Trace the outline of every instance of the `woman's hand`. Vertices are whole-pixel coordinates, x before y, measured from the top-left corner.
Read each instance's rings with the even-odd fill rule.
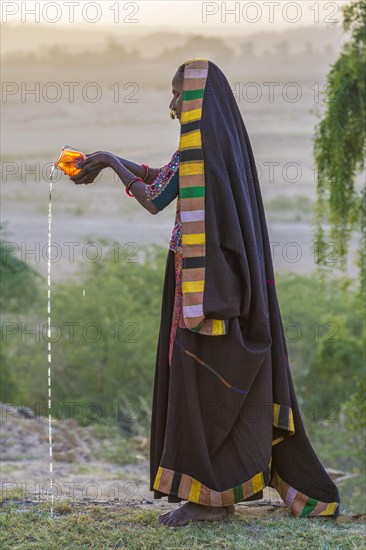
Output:
[[[92,183],[103,169],[110,166],[110,162],[112,154],[107,152],[99,151],[94,153],[86,155],[86,159],[78,162],[75,166],[80,169],[80,172],[76,175],[70,178],[75,184],[88,184]]]

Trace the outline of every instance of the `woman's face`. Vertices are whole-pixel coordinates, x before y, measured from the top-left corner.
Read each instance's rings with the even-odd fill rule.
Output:
[[[169,108],[175,111],[177,117],[180,121],[181,114],[183,95],[183,73],[176,72],[173,78],[172,83],[172,89],[173,97],[170,103]]]

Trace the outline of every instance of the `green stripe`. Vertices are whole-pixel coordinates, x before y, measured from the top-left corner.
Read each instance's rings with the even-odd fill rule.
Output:
[[[204,89],[202,88],[203,89],[191,90],[187,90],[183,91],[183,100],[193,100],[203,98],[204,94]]]
[[[199,324],[192,328],[190,330],[194,332],[199,332],[203,325],[203,319]]]
[[[303,509],[301,513],[301,516],[307,516],[316,506],[318,502],[318,500],[314,499],[309,497],[305,504]]]
[[[180,191],[180,197],[184,199],[185,198],[192,198],[201,197],[205,196],[205,186],[195,186],[197,187],[192,187],[182,188]]]
[[[234,496],[234,500],[235,502],[239,502],[243,500],[243,489],[242,485],[240,485],[233,488]]]

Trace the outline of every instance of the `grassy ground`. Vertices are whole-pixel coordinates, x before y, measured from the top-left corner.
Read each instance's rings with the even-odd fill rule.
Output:
[[[336,520],[328,518],[298,518],[291,516],[284,506],[268,506],[251,503],[237,505],[235,514],[221,522],[213,523],[202,522],[179,528],[170,528],[158,524],[158,516],[162,510],[160,505],[155,502],[150,505],[146,503],[130,505],[123,503],[91,503],[79,501],[75,502],[61,501],[55,504],[53,517],[50,516],[50,504],[17,500],[13,497],[3,503],[0,514],[1,537],[0,542],[2,548],[27,550],[34,549],[124,549],[191,549],[276,549],[358,549],[363,547],[363,535],[362,516],[339,516]]]
[[[54,481],[62,491],[56,499],[52,518],[50,514],[50,502],[44,502],[49,480],[44,478],[48,467],[47,457],[48,445],[46,424],[29,418],[25,423],[12,411],[2,429],[5,445],[2,472],[4,487],[0,500],[0,548],[25,550],[36,549],[74,550],[83,549],[191,549],[300,549],[362,549],[362,516],[359,512],[364,511],[361,477],[351,478],[340,483],[341,515],[335,520],[327,518],[299,518],[292,516],[282,502],[277,501],[274,489],[261,501],[237,505],[235,514],[220,523],[199,523],[175,529],[159,525],[158,514],[176,507],[164,500],[152,500],[152,494],[149,490],[148,461],[148,439],[142,436],[126,438],[116,427],[102,425],[80,426],[62,421],[55,423]],[[68,485],[77,482],[74,499],[67,499],[69,494]],[[85,495],[97,499],[93,488],[96,484],[101,491],[97,501],[86,500]],[[327,457],[328,439],[324,439],[321,449]],[[330,463],[338,465],[337,456],[331,455]],[[84,492],[89,483],[93,486],[89,493]],[[37,497],[37,487],[42,489],[41,496]]]

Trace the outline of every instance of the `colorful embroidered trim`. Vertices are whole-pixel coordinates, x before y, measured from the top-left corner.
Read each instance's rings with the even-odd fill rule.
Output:
[[[178,169],[179,165],[179,149],[173,155],[169,163],[168,163],[163,167],[159,169],[158,174],[154,181],[146,187],[146,191],[147,199],[150,200],[154,199],[160,195],[175,173]]]
[[[326,503],[307,496],[289,485],[279,476],[275,469],[271,482],[271,486],[273,486],[279,494],[291,512],[293,514],[297,516],[336,516],[339,514],[339,502],[334,502]]]
[[[204,94],[208,72],[208,60],[199,58],[185,62],[181,119],[181,128],[179,148],[180,153],[179,174],[180,215],[182,227],[182,243],[183,261],[182,278],[183,312],[184,321],[187,328],[195,332],[208,335],[223,335],[227,333],[228,327],[228,320],[214,320],[205,318],[203,310],[206,246],[205,223],[205,171],[200,127]]]
[[[180,214],[180,200],[178,196],[177,200],[176,211],[175,224],[173,229],[171,238],[169,244],[169,249],[182,253],[182,230]],[[180,259],[180,263],[182,263],[181,261]],[[179,284],[181,285],[181,281]],[[185,324],[184,327],[185,329]]]
[[[152,200],[162,194],[174,175],[177,171],[179,166],[179,148],[172,156],[171,161],[158,170],[157,176],[153,182],[148,186],[146,188],[146,192],[147,200]],[[178,250],[178,251],[182,252],[181,237],[182,232],[181,227],[180,213],[179,196],[177,200],[175,224],[173,229],[168,248],[174,251]]]
[[[264,471],[258,473],[250,479],[239,485],[221,492],[212,490],[192,477],[183,473],[176,472],[172,470],[159,466],[153,487],[155,490],[186,500],[204,505],[213,506],[226,506],[240,502],[263,490],[270,480],[270,465]]]
[[[272,460],[272,456],[269,465],[264,471],[260,472],[244,483],[235,487],[221,492],[212,490],[187,474],[176,472],[170,469],[159,466],[154,482],[153,488],[159,492],[203,505],[214,506],[227,506],[241,502],[261,491],[270,483],[270,487],[275,488],[291,513],[296,516],[332,516],[337,517],[339,513],[339,502],[326,503],[307,496],[293,488],[282,479],[275,470],[271,480],[270,471]]]
[[[171,362],[174,343],[179,322],[181,314],[182,304],[181,281],[182,268],[181,253],[176,251],[174,255],[175,269],[175,291],[173,312],[172,319],[170,334],[169,357],[169,366],[171,366]]]

